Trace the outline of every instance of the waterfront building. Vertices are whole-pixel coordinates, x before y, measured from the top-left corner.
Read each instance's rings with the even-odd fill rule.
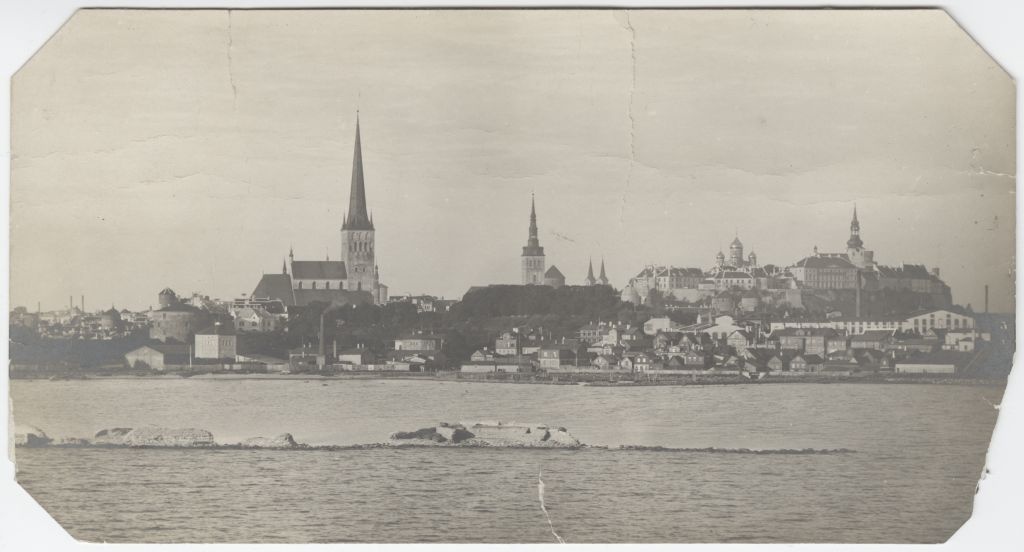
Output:
[[[163,371],[173,366],[187,366],[189,362],[189,355],[187,346],[179,343],[163,343],[157,342],[144,345],[130,351],[124,355],[125,363],[129,368],[148,369]]]
[[[828,339],[835,338],[838,334],[835,330],[828,328],[788,328],[772,332],[771,339],[777,340],[781,349],[793,350],[813,355],[824,356],[828,352],[827,343]]]
[[[394,351],[401,351],[427,352],[431,353],[441,351],[443,344],[443,337],[428,334],[416,333],[397,338],[394,342]]]
[[[198,359],[218,359],[234,362],[237,352],[237,338],[233,326],[216,322],[211,326],[196,333],[194,357]]]

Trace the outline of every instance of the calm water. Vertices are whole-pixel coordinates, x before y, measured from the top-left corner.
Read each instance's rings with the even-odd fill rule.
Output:
[[[989,403],[999,404],[1002,388],[934,385],[781,384],[623,388],[402,381],[224,381],[192,380],[12,381],[15,421],[39,426],[52,436],[90,436],[103,427],[151,425],[209,428],[220,443],[290,432],[302,443],[347,445],[385,441],[389,433],[447,421],[489,419],[533,421],[565,426],[584,443],[599,445],[658,445],[683,448],[854,449],[850,454],[789,455],[599,450],[388,449],[312,451],[17,449],[18,481],[77,538],[94,541],[550,542],[554,540],[538,501],[538,474],[543,472],[546,504],[556,531],[568,542],[938,542],[947,539],[970,515],[973,495],[997,413]]]

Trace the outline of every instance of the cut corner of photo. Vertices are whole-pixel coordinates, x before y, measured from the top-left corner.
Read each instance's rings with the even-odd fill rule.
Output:
[[[1018,171],[1024,7],[1010,2],[780,4],[720,2],[598,6],[368,4],[359,8],[257,2],[199,9],[176,1],[95,8],[64,0],[42,4],[19,0],[0,5],[0,59],[11,86],[2,88],[7,189],[5,283],[7,378],[0,378],[7,458],[0,462],[0,549],[183,548],[245,543],[307,549],[316,544],[468,546],[571,544],[720,550],[738,542],[766,549],[901,549],[929,543],[951,550],[1016,550],[1022,545],[1024,384],[1014,365],[1016,344]]]

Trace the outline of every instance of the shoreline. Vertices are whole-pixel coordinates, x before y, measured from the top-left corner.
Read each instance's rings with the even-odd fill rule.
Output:
[[[476,383],[536,385],[562,385],[604,387],[648,387],[702,385],[742,385],[814,383],[827,384],[859,383],[866,384],[920,384],[988,386],[1006,386],[1007,378],[973,378],[920,374],[907,375],[877,374],[855,376],[849,375],[828,375],[818,374],[774,376],[770,375],[760,380],[753,380],[737,376],[720,376],[664,375],[651,379],[634,379],[612,380],[604,378],[561,375],[557,378],[493,378],[438,376],[433,374],[414,375],[410,374],[394,375],[363,373],[323,375],[319,374],[228,374],[206,373],[183,377],[177,374],[118,375],[83,375],[71,377],[25,376],[10,377],[10,381],[50,381],[59,382],[82,381],[125,381],[130,380],[163,381],[197,380],[206,381],[301,381],[326,383],[359,380],[386,381],[391,380],[446,383]]]

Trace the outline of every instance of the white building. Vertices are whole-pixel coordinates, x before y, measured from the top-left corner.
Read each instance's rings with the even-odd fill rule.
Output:
[[[219,322],[195,335],[195,359],[229,359],[234,362],[237,354],[236,337],[233,328],[221,324]]]

